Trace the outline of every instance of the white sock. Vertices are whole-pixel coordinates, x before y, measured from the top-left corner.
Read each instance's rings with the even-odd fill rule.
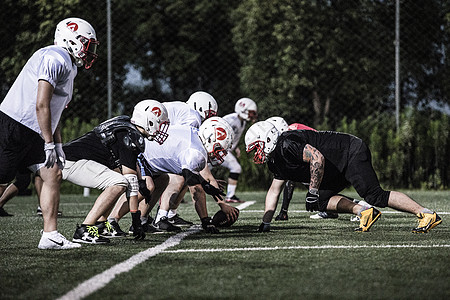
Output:
[[[168,213],[167,217],[170,218],[174,217],[177,213],[177,210],[175,209],[170,209]]]
[[[116,222],[117,224],[118,220],[116,218],[112,217],[108,217],[108,219],[107,219],[109,223]]]
[[[227,188],[227,192],[226,197],[228,199],[235,195],[235,193],[237,185],[232,184],[228,184]]]
[[[433,214],[434,212],[427,208],[424,208],[422,211],[422,213]]]
[[[45,230],[42,234],[43,237],[47,237],[54,236],[56,233],[57,235],[57,230],[49,232],[45,232]]]
[[[167,216],[168,213],[169,212],[161,209],[159,209],[155,220],[155,223],[159,222],[162,217]]]
[[[148,216],[141,216],[140,221],[141,219],[141,224],[144,224],[148,222]]]

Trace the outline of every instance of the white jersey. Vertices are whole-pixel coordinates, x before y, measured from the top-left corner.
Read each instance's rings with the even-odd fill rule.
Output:
[[[52,133],[54,133],[64,109],[71,100],[73,91],[73,81],[77,74],[77,67],[72,61],[67,51],[58,46],[48,46],[35,52],[25,65],[7,94],[0,106],[0,110],[18,122],[41,134],[41,130],[37,120],[36,107],[38,80],[44,80],[50,83],[54,88],[54,92],[50,104]]]
[[[153,175],[163,173],[181,174],[183,169],[187,169],[197,175],[206,165],[207,161],[207,153],[198,135],[198,130],[192,127],[181,125],[174,125],[170,124],[168,131],[168,138],[162,145],[146,140],[145,150],[143,154],[145,159],[149,165]]]
[[[230,152],[235,150],[237,147],[240,139],[245,129],[246,125],[246,121],[239,118],[237,113],[231,113],[229,114],[224,116],[223,119],[224,119],[229,123],[232,128],[234,133],[234,137],[232,143],[232,147],[230,150]]]
[[[188,125],[195,128],[199,128],[201,124],[201,117],[199,113],[195,110],[191,109],[187,103],[179,101],[174,101],[172,102],[164,102],[163,104],[166,108],[168,112],[169,122],[170,120],[170,126],[175,125]]]

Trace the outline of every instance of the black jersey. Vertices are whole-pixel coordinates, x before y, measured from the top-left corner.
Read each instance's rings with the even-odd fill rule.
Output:
[[[360,139],[351,135],[342,133],[327,131],[294,130],[284,132],[278,139],[276,147],[269,157],[268,164],[269,169],[274,175],[275,179],[288,180],[292,180],[297,182],[310,183],[310,164],[303,161],[303,151],[306,144],[308,144],[320,151],[325,158],[325,168],[321,188],[336,189],[344,188],[350,184],[346,179],[344,174],[349,161],[350,154],[358,143]]]
[[[130,147],[129,142],[130,133],[125,129],[114,131],[115,141],[108,146],[104,145],[101,140],[93,130],[80,137],[63,145],[63,149],[66,155],[66,159],[70,161],[77,161],[83,159],[95,161],[111,169],[115,169],[121,165],[125,166],[131,169],[136,170],[137,157],[141,151],[138,147]],[[142,136],[134,136],[143,140]]]

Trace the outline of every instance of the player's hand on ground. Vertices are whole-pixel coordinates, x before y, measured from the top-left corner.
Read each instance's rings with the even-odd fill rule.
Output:
[[[270,230],[270,223],[266,223],[262,222],[259,227],[258,230],[258,232],[269,232]]]
[[[210,217],[206,217],[201,219],[202,224],[202,228],[206,231],[204,232],[215,234],[219,233],[219,231],[215,225],[211,223],[213,222],[212,221]]]
[[[306,210],[311,212],[320,210],[319,209],[319,196],[318,192],[314,193],[315,192],[311,193],[309,190],[306,196]]]
[[[132,217],[133,235],[135,238],[135,240],[140,240],[145,238],[145,232],[143,226],[142,226],[140,217],[141,217],[141,211],[131,212]]]

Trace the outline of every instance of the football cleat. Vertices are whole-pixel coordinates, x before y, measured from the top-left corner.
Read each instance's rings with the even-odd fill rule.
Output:
[[[50,234],[45,234],[41,231],[42,236],[38,245],[39,250],[40,249],[47,249],[64,250],[69,249],[80,248],[81,246],[80,244],[71,242],[72,241],[67,240],[64,236],[57,232]]]
[[[98,228],[99,235],[104,237],[106,238],[110,238],[123,237],[127,236],[127,233],[123,232],[120,227],[118,223],[114,221],[110,223],[109,221],[104,221],[96,225]]]
[[[181,230],[181,228],[177,226],[176,226],[169,222],[167,217],[165,216],[164,215],[157,223],[153,223],[153,227],[154,227],[159,230],[167,232],[180,232]]]
[[[168,221],[174,225],[179,226],[189,226],[193,225],[193,222],[188,221],[183,219],[177,214],[170,218],[168,218]]]
[[[311,219],[334,219],[338,218],[338,213],[328,212],[320,212],[316,214],[310,216]]]
[[[150,224],[147,222],[143,224],[142,225],[145,233],[154,234],[163,233],[165,232],[153,226],[153,224]],[[129,234],[132,235],[133,235],[134,231],[133,225],[131,225],[129,229]]]
[[[415,228],[411,231],[414,233],[426,233],[430,231],[433,228],[442,223],[442,220],[435,212],[431,214],[429,213],[421,213],[417,214],[418,219],[419,217],[419,222],[418,227]]]
[[[279,214],[276,216],[275,220],[278,221],[284,221],[288,220],[288,217],[287,210],[281,209]]]
[[[242,203],[246,202],[244,200],[240,200],[236,195],[233,195],[232,197],[225,199],[225,202],[230,203]]]
[[[381,212],[376,209],[377,208],[371,207],[361,212],[360,223],[360,224],[359,228],[356,228],[355,231],[365,232],[369,231],[369,230],[374,223],[378,220],[381,215]]]
[[[14,215],[8,213],[8,212],[5,211],[3,207],[0,207],[0,217],[10,217]]]
[[[109,239],[99,235],[98,229],[99,229],[97,226],[93,225],[80,225],[82,226],[77,225],[77,228],[74,234],[72,241],[81,243],[94,244],[105,244],[110,242],[110,240]]]

